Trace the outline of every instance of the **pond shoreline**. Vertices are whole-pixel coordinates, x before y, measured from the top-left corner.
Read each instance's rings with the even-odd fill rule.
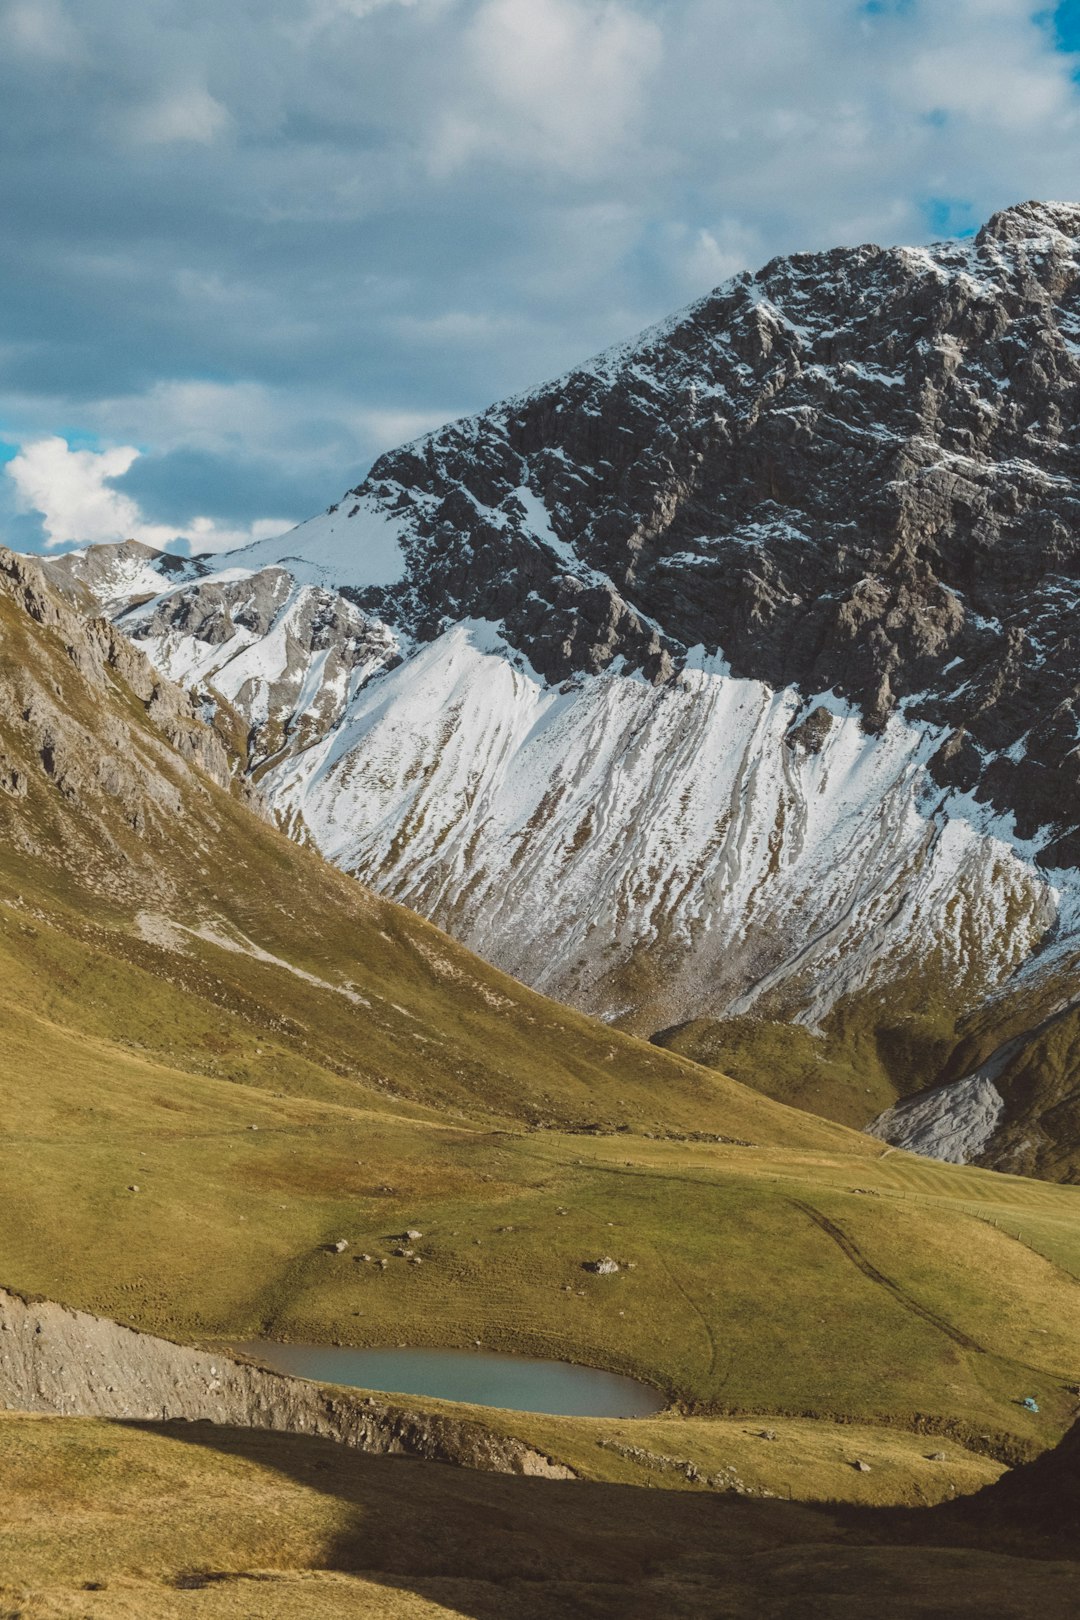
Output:
[[[666,1397],[654,1387],[626,1375],[563,1360],[555,1361],[494,1352],[478,1346],[469,1350],[406,1346],[375,1348],[354,1348],[258,1339],[229,1345],[232,1352],[282,1373],[323,1383],[392,1395],[430,1398],[502,1410],[548,1415],[623,1419],[655,1415],[667,1407]]]

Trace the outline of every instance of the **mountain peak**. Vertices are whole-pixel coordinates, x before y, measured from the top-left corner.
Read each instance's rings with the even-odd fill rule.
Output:
[[[1080,605],[1080,253],[1080,205],[1028,202],[994,216],[976,241],[892,250],[867,246],[780,258],[575,371],[381,457],[365,482],[297,531],[166,578],[152,558],[119,605],[122,623],[175,678],[214,684],[248,722],[249,765],[278,811],[345,867],[427,914],[517,977],[643,1032],[738,1019],[797,1019],[817,1031],[912,1018],[924,1032],[921,1079],[940,1078],[959,1044],[958,1023],[1020,985],[1050,982],[1080,945],[1080,660],[1073,628]],[[888,1061],[856,1060],[841,1117],[862,1124],[896,1098]],[[1012,1139],[1025,1169],[1042,1138],[1018,1128]],[[1007,1112],[990,1120],[995,1142],[1012,1128]]]
[[[1052,233],[1075,239],[1080,238],[1080,203],[1057,201],[1029,200],[995,212],[980,230],[975,238],[977,245],[991,241],[1015,243]]]

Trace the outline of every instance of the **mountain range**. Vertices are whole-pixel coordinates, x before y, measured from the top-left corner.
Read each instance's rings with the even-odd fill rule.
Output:
[[[1031,202],[995,215],[972,240],[912,249],[865,247],[780,258],[572,373],[382,457],[359,486],[291,533],[224,555],[182,559],[136,544],[89,548],[49,563],[57,584],[93,598],[167,676],[193,689],[204,714],[229,713],[249,782],[286,828],[375,889],[420,911],[490,962],[547,993],[791,1101],[937,1156],[1067,1179],[1080,1174],[1074,966],[1080,953],[1079,653],[1072,627],[1080,584],[1080,207]]]
[[[1073,1190],[915,1158],[553,1002],[486,964],[413,912],[378,896],[278,829],[234,751],[235,715],[171,684],[113,624],[66,601],[36,562],[0,549],[0,1017],[4,1033],[4,1153],[0,1159],[0,1399],[93,1417],[145,1412],[145,1358],[172,1354],[160,1338],[214,1350],[260,1338],[314,1344],[486,1348],[625,1372],[655,1386],[669,1405],[652,1430],[569,1420],[537,1429],[522,1413],[476,1417],[581,1476],[640,1482],[675,1446],[686,1467],[715,1476],[734,1445],[762,1489],[777,1490],[791,1453],[763,1456],[746,1412],[809,1423],[822,1472],[797,1462],[798,1489],[851,1496],[852,1465],[833,1461],[852,1422],[868,1444],[897,1429],[865,1501],[916,1502],[993,1476],[927,1472],[926,1434],[996,1469],[1035,1456],[1072,1422],[1080,1314],[1080,1234]],[[194,1388],[160,1385],[160,1415],[185,1416],[207,1393],[202,1370]],[[302,1418],[255,1403],[241,1421],[294,1428]],[[120,1348],[90,1365],[78,1347],[85,1337]],[[1038,1411],[1017,1404],[1017,1387],[1035,1380]],[[158,1336],[144,1351],[126,1328]]]
[[[385,458],[342,504],[290,534],[232,555],[183,559],[128,542],[43,562],[0,548],[0,1025],[4,1029],[0,1250],[1,1612],[15,1616],[299,1615],[730,1615],[1067,1613],[1075,1582],[1080,1240],[1076,1179],[1069,697],[1068,607],[1048,629],[1032,605],[1069,574],[1068,522],[1009,503],[1022,373],[980,460],[986,513],[960,542],[957,485],[938,530],[870,522],[889,462],[827,487],[857,406],[845,393],[827,419],[826,290],[838,329],[890,285],[933,324],[964,274],[1003,303],[1055,286],[1039,318],[1059,337],[1066,323],[1073,215],[1041,205],[999,216],[975,243],[909,255],[871,250],[777,263],[582,372]],[[330,1386],[355,1348],[512,1356],[643,1381],[646,1416],[536,1411]],[[767,359],[731,360],[750,327],[778,349],[800,275],[816,288],[771,395]],[[804,492],[780,509],[783,412],[795,416]],[[678,380],[713,423],[688,463]],[[973,370],[1004,354],[1009,323],[971,343]],[[1039,1181],[932,1156],[1034,1167]],[[969,585],[957,582],[963,545],[982,548]],[[1054,438],[1065,467],[1070,427],[1063,402]],[[287,1345],[306,1377],[273,1370]],[[476,937],[513,975],[452,935]]]

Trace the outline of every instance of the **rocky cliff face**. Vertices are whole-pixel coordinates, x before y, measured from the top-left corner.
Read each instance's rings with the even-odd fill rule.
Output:
[[[92,587],[168,674],[224,694],[246,717],[250,766],[276,808],[343,866],[431,915],[489,958],[551,992],[647,1032],[693,1023],[714,1038],[716,1021],[797,1019],[823,1041],[819,1105],[864,1120],[906,1089],[974,1074],[1002,1043],[986,1008],[1038,981],[1041,1019],[1065,1005],[1078,939],[1080,664],[1073,626],[1080,588],[1080,207],[1030,203],[995,216],[972,242],[796,255],[737,278],[674,319],[566,377],[382,458],[364,482],[309,525],[231,556],[177,565],[128,546],[64,561],[67,580]],[[1002,1108],[975,1150],[985,1158],[1006,1131],[1015,1168],[1036,1168],[1049,1141],[1038,1103],[1009,1097],[1007,1063],[988,1081]],[[848,1081],[841,1107],[823,1077],[841,1048]]]
[[[155,840],[169,840],[186,796],[205,796],[208,780],[254,805],[258,797],[240,772],[229,740],[236,718],[223,702],[201,704],[162,673],[105,618],[68,605],[38,563],[0,547],[0,837],[29,855],[47,854],[76,876],[117,897],[162,895],[170,886],[155,852]]]

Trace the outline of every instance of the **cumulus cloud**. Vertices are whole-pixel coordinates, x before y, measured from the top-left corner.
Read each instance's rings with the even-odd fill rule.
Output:
[[[914,241],[973,224],[1010,201],[1074,195],[1080,166],[1080,54],[1062,51],[1064,11],[1016,0],[662,0],[271,0],[232,9],[204,0],[0,1],[0,91],[5,111],[5,163],[0,169],[0,431],[27,447],[72,427],[105,443],[145,447],[124,474],[99,473],[98,505],[126,495],[144,524],[186,533],[196,512],[225,532],[279,511],[296,521],[338,497],[393,435],[402,437],[560,371],[774,253],[863,241]]]
[[[196,516],[181,528],[145,522],[137,501],[112,485],[134,465],[140,451],[128,445],[101,450],[73,449],[63,437],[51,436],[27,444],[6,464],[5,472],[14,485],[16,510],[40,512],[46,547],[137,539],[162,549],[187,539],[192,552],[227,549],[281,532],[290,525],[282,520],[261,520],[242,529],[223,529],[208,517]]]
[[[152,144],[180,142],[210,143],[222,133],[229,121],[227,109],[209,93],[205,86],[194,84],[165,93],[161,98],[135,110],[131,122],[132,135],[136,141]]]
[[[485,0],[476,11],[465,38],[465,80],[472,93],[450,99],[438,137],[435,155],[438,167],[447,172],[475,157],[595,173],[623,147],[637,114],[643,111],[645,81],[662,54],[662,32],[657,23],[611,0]]]

